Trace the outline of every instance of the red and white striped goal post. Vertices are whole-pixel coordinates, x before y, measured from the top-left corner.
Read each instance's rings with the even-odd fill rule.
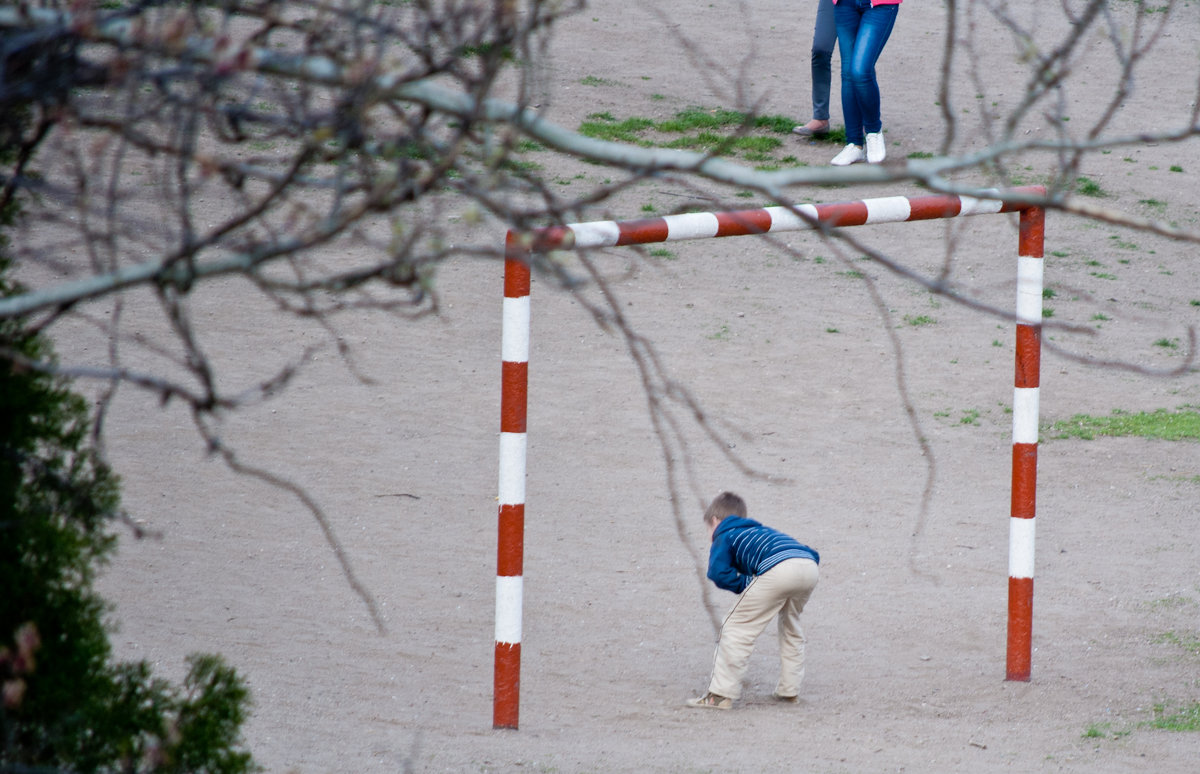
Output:
[[[502,376],[497,573],[495,621],[494,728],[518,728],[522,621],[526,456],[526,430],[530,313],[530,267],[532,254],[559,249],[582,249],[949,218],[971,215],[1019,212],[1019,221],[1009,569],[1009,588],[1006,680],[1030,680],[1041,330],[1045,209],[1030,203],[1046,196],[1044,187],[1034,186],[995,191],[986,198],[945,195],[910,197],[897,196],[829,204],[777,206],[741,211],[692,213],[626,221],[604,221],[555,226],[528,232],[509,231],[506,236],[502,336]]]

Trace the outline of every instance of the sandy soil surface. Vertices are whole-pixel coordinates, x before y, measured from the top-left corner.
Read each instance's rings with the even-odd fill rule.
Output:
[[[108,420],[108,450],[124,479],[126,507],[163,537],[124,543],[102,586],[116,604],[118,653],[177,677],[191,651],[220,651],[248,678],[256,702],[246,741],[268,772],[320,772],[1195,771],[1200,735],[1153,729],[1152,717],[1200,701],[1200,538],[1196,529],[1200,446],[1135,439],[1061,440],[1042,433],[1032,681],[1004,681],[1013,351],[1011,324],[951,304],[811,234],[673,244],[669,256],[614,250],[600,259],[621,306],[725,438],[716,448],[677,410],[684,441],[668,454],[693,466],[679,482],[683,527],[673,517],[664,451],[651,423],[641,379],[621,338],[596,326],[579,300],[534,281],[520,731],[492,730],[501,267],[476,260],[451,261],[439,275],[443,314],[411,323],[375,312],[341,316],[337,330],[354,359],[338,357],[325,330],[276,313],[241,282],[200,287],[191,301],[225,383],[251,385],[311,344],[322,345],[286,393],[227,418],[223,435],[249,463],[301,484],[325,512],[387,627],[379,633],[311,516],[294,497],[206,458],[186,413],[123,389]],[[807,57],[815,4],[767,0],[747,4],[604,0],[559,27],[543,73],[548,117],[573,128],[594,112],[661,118],[690,106],[735,107],[730,72],[762,111],[807,118]],[[1093,332],[1048,331],[1040,394],[1043,420],[1200,404],[1197,373],[1171,378],[1079,361],[1071,353],[1165,371],[1183,362],[1188,327],[1200,322],[1191,246],[1052,214],[1047,226],[1046,279],[1056,320]],[[703,503],[723,487],[745,495],[752,515],[820,549],[823,575],[805,615],[809,663],[800,704],[771,703],[776,666],[773,629],[758,644],[742,702],[733,712],[698,712],[683,705],[706,686],[718,618],[734,599],[699,582]],[[854,237],[930,274],[947,259],[978,300],[1009,309],[1015,292],[1016,221],[1002,216],[860,229]],[[935,151],[942,135],[935,76],[946,17],[941,3],[906,2],[880,67],[890,154]],[[1102,204],[1194,226],[1200,195],[1194,146],[1135,145],[1091,158],[1083,171],[1109,194]],[[969,111],[1003,111],[1021,98],[1023,70],[1008,36],[977,9],[978,35],[997,41],[978,68],[958,62],[956,107],[965,113],[955,147],[981,147]],[[1113,62],[1100,42],[1079,62],[1067,109],[1082,125],[1111,98]],[[663,179],[609,201],[592,215],[632,218],[705,203],[697,192]],[[1117,121],[1118,132],[1178,126],[1191,106],[1166,104],[1149,88],[1134,91]],[[1146,61],[1139,85],[1194,59],[1195,22],[1187,22]],[[897,190],[833,187],[795,191],[795,201],[836,201],[921,191],[904,185]],[[609,172],[535,153],[550,179],[598,183]],[[1017,11],[1050,41],[1066,27],[1057,6],[1019,2]],[[799,162],[824,165],[838,147],[789,139]],[[463,240],[500,245],[502,226],[464,229]],[[104,351],[83,333],[59,346],[70,356]],[[752,204],[727,192],[723,209]],[[747,477],[726,451],[760,475]],[[1052,135],[1034,118],[1029,133]]]

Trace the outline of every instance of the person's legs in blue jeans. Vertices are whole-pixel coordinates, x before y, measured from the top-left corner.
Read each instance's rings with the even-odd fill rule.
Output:
[[[846,137],[848,144],[863,145],[862,117],[854,87],[850,78],[849,67],[854,54],[858,31],[862,16],[862,11],[857,0],[840,0],[834,7],[838,46],[841,63],[841,97]]]
[[[834,48],[837,42],[836,25],[834,19],[834,6],[831,0],[819,0],[815,22],[811,53],[812,100],[813,107],[812,118],[822,121],[828,121],[830,117],[829,106],[831,87],[831,65]]]
[[[882,127],[879,89],[875,74],[875,65],[891,33],[897,15],[898,5],[884,5],[871,7],[870,0],[840,0],[835,7],[839,50],[841,58],[842,97],[847,143],[863,146],[865,134],[879,132]]]
[[[880,95],[874,67],[892,31],[899,5],[881,5],[869,9],[862,17],[849,70],[849,77],[853,85],[862,119],[862,128],[865,133],[877,133],[882,129]]]

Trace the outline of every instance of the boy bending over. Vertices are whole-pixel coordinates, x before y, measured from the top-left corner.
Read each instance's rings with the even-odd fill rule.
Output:
[[[688,705],[697,708],[730,709],[741,693],[741,686],[755,642],[772,618],[778,615],[778,630],[781,671],[774,698],[795,703],[804,673],[804,640],[800,622],[801,613],[818,580],[819,553],[791,537],[748,518],[745,501],[735,493],[721,492],[710,505],[703,516],[712,541],[707,576],[718,587],[740,595],[722,625],[708,692],[702,697],[688,701]]]

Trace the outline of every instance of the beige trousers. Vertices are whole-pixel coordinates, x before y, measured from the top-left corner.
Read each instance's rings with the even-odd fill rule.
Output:
[[[742,683],[755,642],[772,618],[778,615],[778,631],[781,671],[775,693],[780,696],[797,696],[803,678],[805,641],[800,624],[800,616],[807,601],[818,582],[818,565],[810,559],[787,559],[755,579],[741,594],[722,625],[708,692],[736,700],[741,696]]]

